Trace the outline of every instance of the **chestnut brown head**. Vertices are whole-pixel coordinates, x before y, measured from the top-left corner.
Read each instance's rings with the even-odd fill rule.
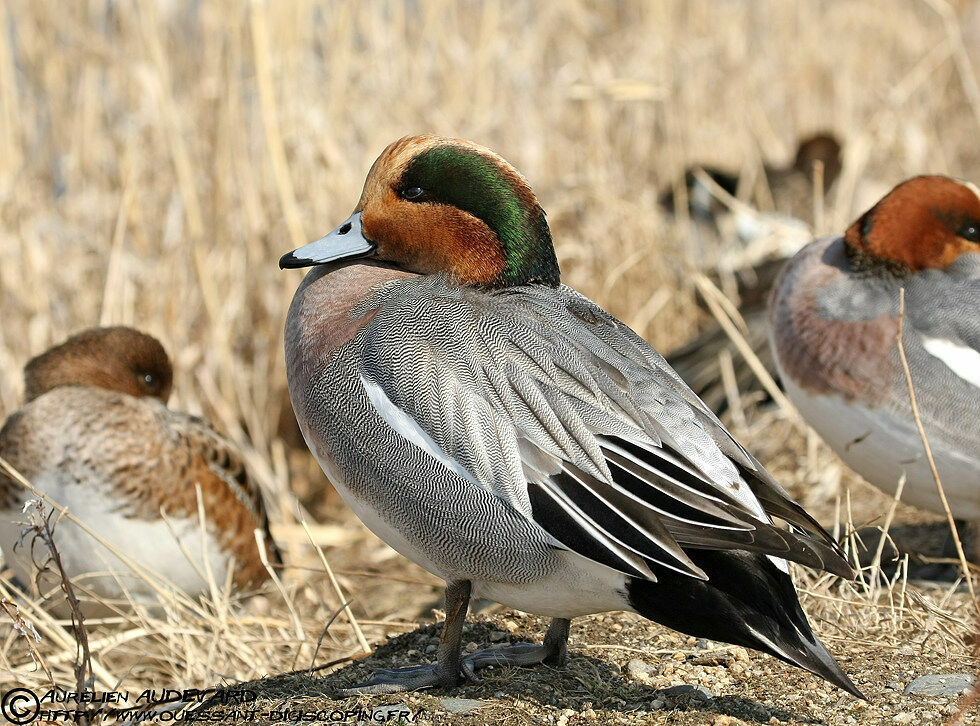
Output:
[[[283,256],[279,266],[286,268],[310,266],[347,258],[370,257],[419,274],[446,274],[456,284],[492,288],[529,284],[558,285],[559,271],[545,215],[527,182],[510,164],[490,150],[464,140],[433,136],[406,137],[388,146],[370,168],[359,202],[350,218],[325,237]]]
[[[171,392],[173,373],[170,361],[161,344],[155,338],[128,327],[91,328],[72,336],[62,343],[33,358],[25,367],[25,398],[29,401],[59,386],[76,385],[87,385],[140,397],[155,397],[166,403]]]
[[[958,259],[961,255],[980,252],[980,197],[976,186],[942,176],[916,176],[898,185],[850,226],[844,237],[849,259],[858,267],[878,266],[887,268],[896,274],[907,274],[927,269],[943,269]]]

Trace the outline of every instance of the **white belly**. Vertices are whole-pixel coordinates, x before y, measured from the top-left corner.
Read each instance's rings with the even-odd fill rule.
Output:
[[[204,564],[206,560],[219,587],[223,586],[229,564],[216,539],[209,533],[203,535],[197,518],[169,518],[174,532],[161,520],[150,521],[128,518],[112,510],[112,499],[102,495],[91,486],[60,482],[54,477],[42,477],[35,479],[35,485],[125,555],[162,578],[164,591],[175,587],[193,596],[207,591],[210,587],[199,572],[206,572]],[[103,599],[127,602],[129,598],[144,603],[157,598],[155,589],[108,549],[68,519],[62,517],[54,529],[55,541],[62,563],[82,599],[86,590]],[[20,503],[0,513],[0,546],[4,559],[24,587],[31,588],[36,572],[32,559],[42,564],[49,556],[45,545],[37,539],[32,543],[29,534],[19,546],[15,547],[23,527],[15,522],[28,519],[21,509],[25,496]],[[51,576],[42,579],[42,589],[47,592],[56,582]],[[92,614],[103,608],[94,605],[85,607]]]
[[[854,402],[846,403],[839,397],[812,394],[796,385],[789,376],[783,375],[787,393],[807,421],[847,465],[870,483],[890,494],[895,492],[900,478],[904,475],[906,479],[902,500],[908,504],[940,514],[944,511],[919,433],[910,412],[908,422],[897,420],[881,411],[870,409]],[[980,520],[980,473],[975,462],[945,447],[942,441],[932,438],[930,442],[937,469],[953,514],[956,518]]]
[[[571,618],[590,614],[619,610],[630,609],[625,594],[626,576],[607,567],[590,561],[572,552],[563,552],[564,565],[547,578],[527,584],[517,584],[474,581],[473,586],[473,596],[486,598],[511,608],[541,616]]]

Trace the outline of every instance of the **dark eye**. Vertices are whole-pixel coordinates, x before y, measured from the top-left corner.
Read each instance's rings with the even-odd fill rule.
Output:
[[[961,227],[957,233],[958,236],[972,242],[980,242],[980,223],[968,222]]]
[[[152,373],[145,373],[142,377],[142,381],[146,387],[151,387],[155,384],[156,380]]]
[[[424,194],[423,188],[418,187],[410,187],[402,190],[401,195],[405,200],[416,201],[422,198]]]

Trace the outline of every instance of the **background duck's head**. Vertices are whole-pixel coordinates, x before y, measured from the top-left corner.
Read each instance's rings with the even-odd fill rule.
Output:
[[[798,144],[797,153],[791,168],[795,171],[804,174],[808,179],[812,179],[814,164],[819,161],[823,166],[823,189],[827,192],[839,176],[842,169],[842,146],[836,136],[828,132],[821,132],[801,139]]]
[[[88,329],[73,336],[29,361],[25,368],[25,399],[30,401],[59,386],[76,385],[87,385],[140,397],[155,397],[166,403],[171,392],[173,373],[170,361],[162,345],[153,337],[131,328],[121,326]]]
[[[845,235],[845,243],[850,261],[858,268],[884,267],[896,274],[902,275],[926,269],[944,269],[964,254],[980,252],[980,194],[975,186],[942,176],[916,176],[898,185],[850,226]]]
[[[282,268],[304,267],[348,258],[371,257],[420,274],[446,273],[457,284],[494,288],[531,284],[559,285],[559,270],[545,214],[526,180],[507,162],[493,151],[464,140],[426,135],[404,138],[388,146],[373,164],[354,212],[344,223],[323,238],[281,257]]]

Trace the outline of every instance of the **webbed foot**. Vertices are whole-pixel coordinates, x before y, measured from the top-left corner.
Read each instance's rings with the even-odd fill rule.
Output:
[[[343,696],[352,696],[370,694],[385,694],[419,690],[430,688],[453,688],[460,682],[466,673],[465,668],[455,672],[442,667],[441,663],[387,669],[380,669],[374,672],[369,680],[364,683],[340,690]]]

